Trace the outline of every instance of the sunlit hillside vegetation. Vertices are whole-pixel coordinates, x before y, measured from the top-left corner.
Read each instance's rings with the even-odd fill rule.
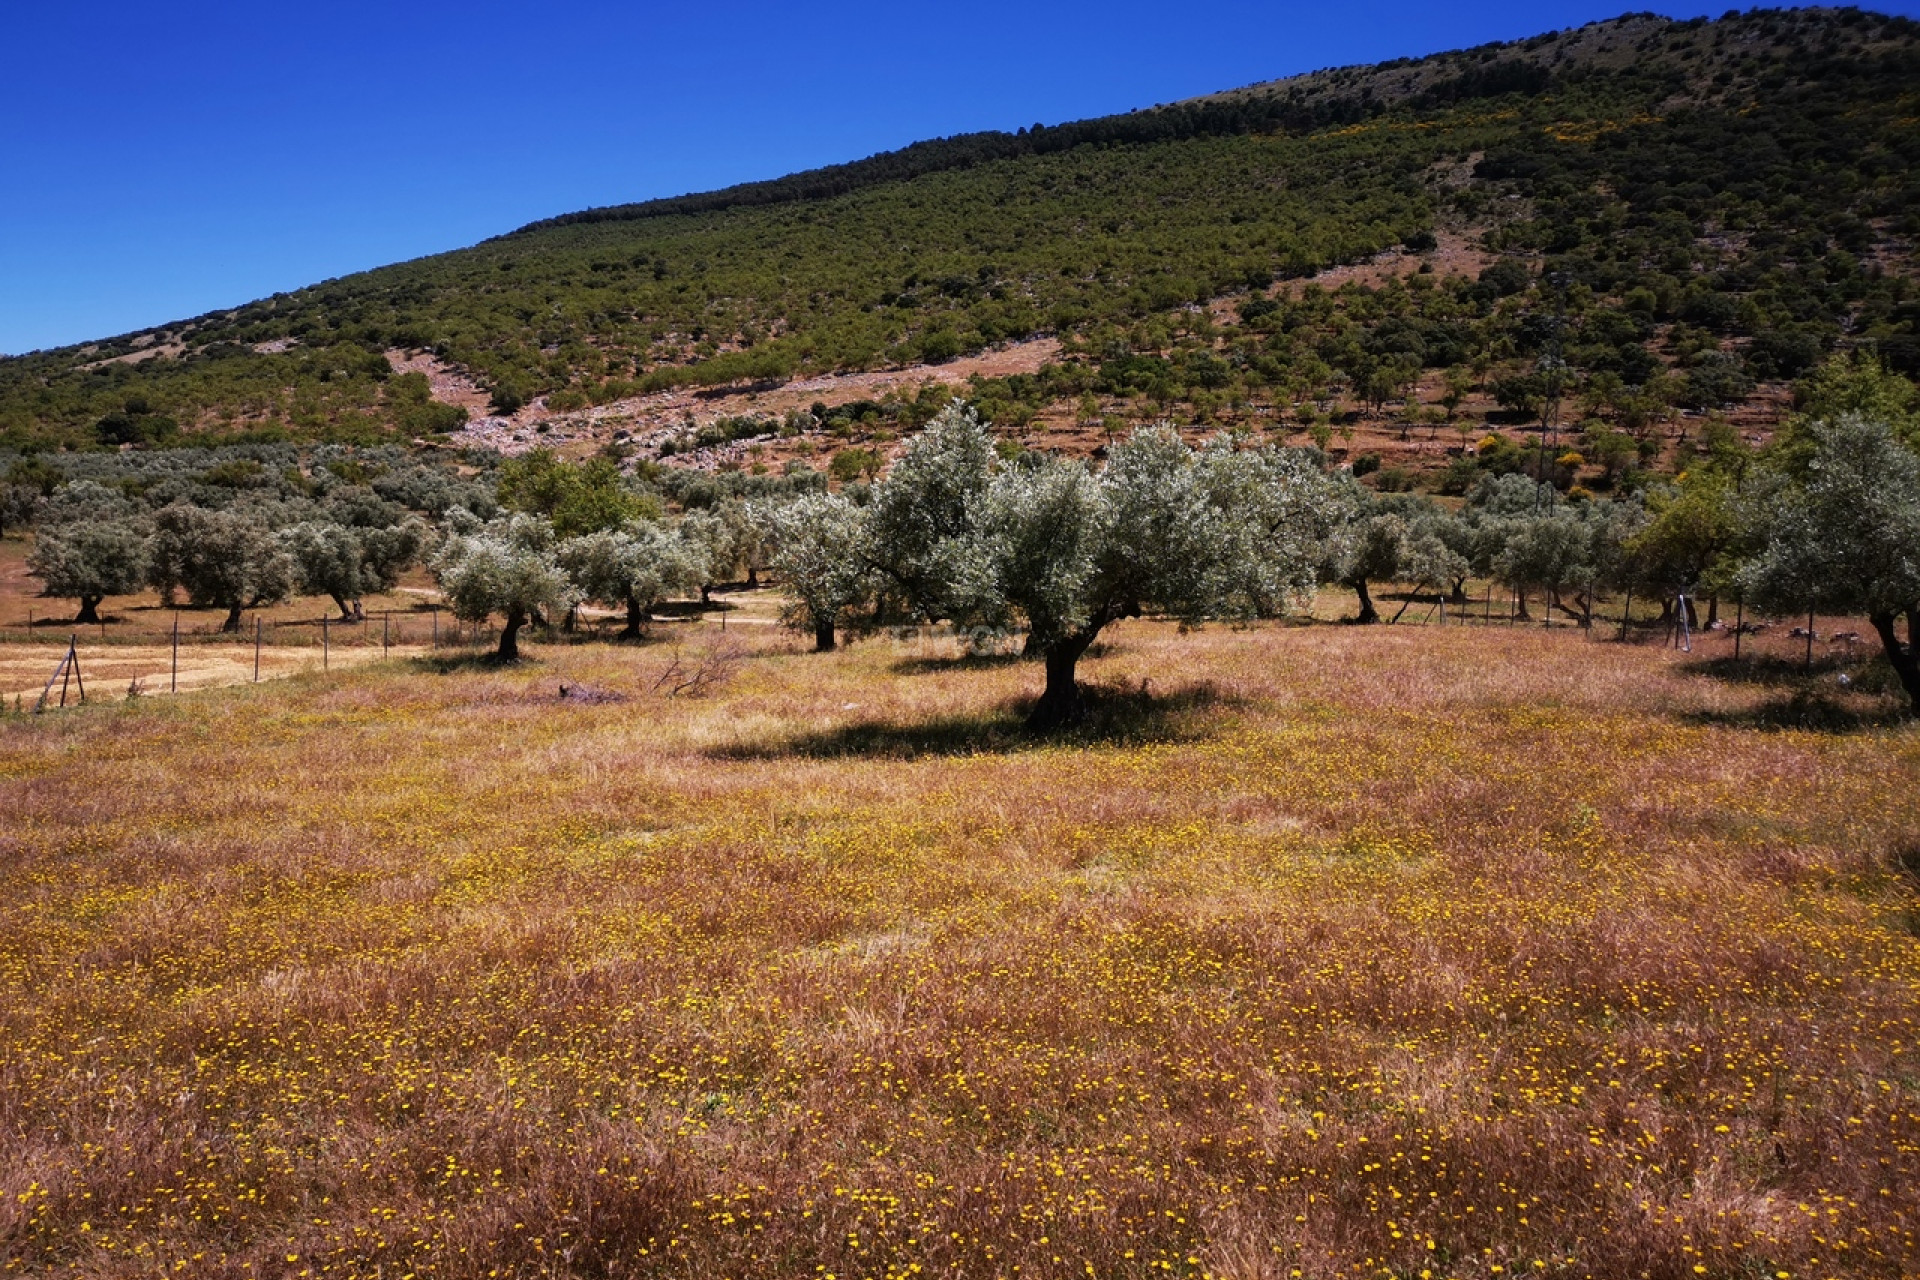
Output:
[[[1524,376],[1554,344],[1603,415],[1645,390],[1624,416],[1740,403],[1758,383],[1797,377],[1837,343],[1872,345],[1899,368],[1919,367],[1910,279],[1916,215],[1914,93],[1920,74],[1912,23],[1854,11],[1799,11],[1680,23],[1645,16],[1413,62],[1321,74],[1186,104],[1017,134],[967,135],[832,169],[713,194],[563,217],[468,249],[353,276],[140,334],[0,362],[0,442],[14,447],[154,443],[201,432],[363,441],[424,436],[459,424],[463,410],[434,402],[420,375],[393,376],[386,351],[430,349],[514,408],[535,398],[556,414],[666,386],[778,380],[797,374],[930,361],[1043,332],[1076,340],[1048,377],[991,389],[1006,421],[1095,396],[1260,424],[1307,409],[1397,402],[1422,370],[1456,370],[1478,387],[1504,377],[1514,413],[1531,411]],[[1426,298],[1338,304],[1273,296],[1272,284],[1399,246],[1425,253],[1442,237],[1470,243],[1492,265],[1465,272],[1442,261]],[[1221,328],[1195,304],[1233,298]]]

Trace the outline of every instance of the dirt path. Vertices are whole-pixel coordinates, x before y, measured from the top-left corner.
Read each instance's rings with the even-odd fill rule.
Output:
[[[171,648],[167,645],[88,645],[83,642],[78,646],[80,673],[89,702],[125,698],[135,686],[140,695],[166,694],[171,682]],[[250,644],[193,644],[180,648],[177,688],[181,692],[245,683],[254,680],[254,650]],[[18,698],[23,709],[31,709],[65,652],[62,646],[35,644],[0,647],[0,693],[11,706]],[[265,647],[260,652],[259,679],[277,679],[324,668],[319,647]],[[357,667],[383,658],[380,646],[334,647],[324,660],[327,670]],[[394,646],[389,657],[412,657],[428,652],[423,646]],[[80,701],[79,682],[68,684],[67,705]],[[54,683],[50,702],[59,703],[60,683]]]

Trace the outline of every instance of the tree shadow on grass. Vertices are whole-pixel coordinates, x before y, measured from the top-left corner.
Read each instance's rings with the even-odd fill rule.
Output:
[[[1740,711],[1695,711],[1683,716],[1689,723],[1766,730],[1792,729],[1841,734],[1898,726],[1915,718],[1891,669],[1882,658],[1853,653],[1816,654],[1810,670],[1804,660],[1765,655],[1734,660],[1730,655],[1683,664],[1683,672],[1723,682],[1775,690],[1782,696]]]
[[[891,665],[892,672],[899,675],[918,675],[970,670],[986,670],[1018,665],[1029,660],[1016,651],[1001,653],[963,654],[940,656],[917,656],[901,658]]]
[[[1681,663],[1680,668],[1683,672],[1729,683],[1801,689],[1821,680],[1832,682],[1840,672],[1855,672],[1862,666],[1864,654],[1817,653],[1810,669],[1803,658],[1788,658],[1772,655],[1745,656],[1737,660],[1729,656],[1697,659]]]
[[[535,660],[523,653],[517,658],[503,659],[493,649],[478,651],[437,652],[411,658],[407,661],[415,670],[430,674],[447,675],[465,673],[511,670],[532,664]]]
[[[921,655],[904,657],[891,664],[891,670],[898,675],[918,675],[970,670],[988,670],[1034,663],[1034,659],[1015,646],[1004,650],[985,652],[963,652],[946,655]],[[1093,661],[1109,656],[1117,650],[1105,641],[1096,641],[1083,656],[1083,661]],[[1083,684],[1083,689],[1091,693],[1097,686]]]
[[[907,724],[884,721],[863,721],[776,740],[733,744],[711,750],[715,758],[737,760],[869,758],[898,760],[1012,753],[1057,746],[1085,747],[1190,741],[1205,737],[1217,727],[1210,713],[1242,706],[1245,701],[1204,683],[1157,695],[1144,683],[1138,686],[1082,685],[1086,716],[1071,728],[1040,733],[1026,728],[1025,717],[1034,699],[1011,700],[976,714],[944,717]]]
[[[1907,706],[1885,699],[1869,702],[1864,699],[1838,700],[1817,691],[1800,689],[1785,698],[1737,711],[1692,711],[1680,717],[1688,723],[1704,726],[1768,730],[1798,730],[1840,735],[1909,724],[1916,718]]]

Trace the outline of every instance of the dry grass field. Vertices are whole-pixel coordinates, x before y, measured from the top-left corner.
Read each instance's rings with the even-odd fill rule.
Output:
[[[1703,656],[1530,629],[1275,627],[1197,633],[1131,622],[1084,669],[1101,688],[1098,724],[1073,738],[1036,744],[1016,728],[1034,668],[877,639],[821,657],[767,626],[730,631],[740,662],[706,698],[666,697],[654,682],[720,641],[708,625],[639,647],[534,645],[535,660],[505,670],[446,654],[0,724],[0,1273],[97,1276],[1228,1277],[1892,1277],[1920,1273],[1920,732],[1874,692],[1812,693],[1777,662],[1732,680]]]

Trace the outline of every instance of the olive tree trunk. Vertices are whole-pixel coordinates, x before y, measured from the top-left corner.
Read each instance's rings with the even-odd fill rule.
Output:
[[[1887,659],[1900,681],[1915,711],[1920,714],[1920,650],[1916,649],[1915,621],[1920,610],[1908,609],[1905,613],[1907,637],[1905,644],[1900,641],[1896,628],[1897,614],[1890,612],[1870,614],[1870,621],[1881,640]]]
[[[104,597],[96,595],[83,595],[79,597],[80,607],[75,619],[75,624],[100,624],[100,619],[97,610]]]
[[[626,623],[618,638],[624,640],[636,640],[643,634],[647,610],[643,608],[636,597],[629,595],[626,600]]]
[[[501,661],[513,661],[519,659],[518,634],[527,621],[526,611],[517,609],[507,612],[502,630],[496,655]]]
[[[1359,604],[1359,614],[1353,621],[1360,625],[1370,625],[1378,622],[1380,616],[1371,596],[1367,580],[1363,578],[1349,579],[1347,585],[1357,593]]]
[[[1085,704],[1076,680],[1077,663],[1091,645],[1096,633],[1080,633],[1045,649],[1044,661],[1046,681],[1043,693],[1030,712],[1026,724],[1029,729],[1043,731],[1069,726],[1085,718]]]

